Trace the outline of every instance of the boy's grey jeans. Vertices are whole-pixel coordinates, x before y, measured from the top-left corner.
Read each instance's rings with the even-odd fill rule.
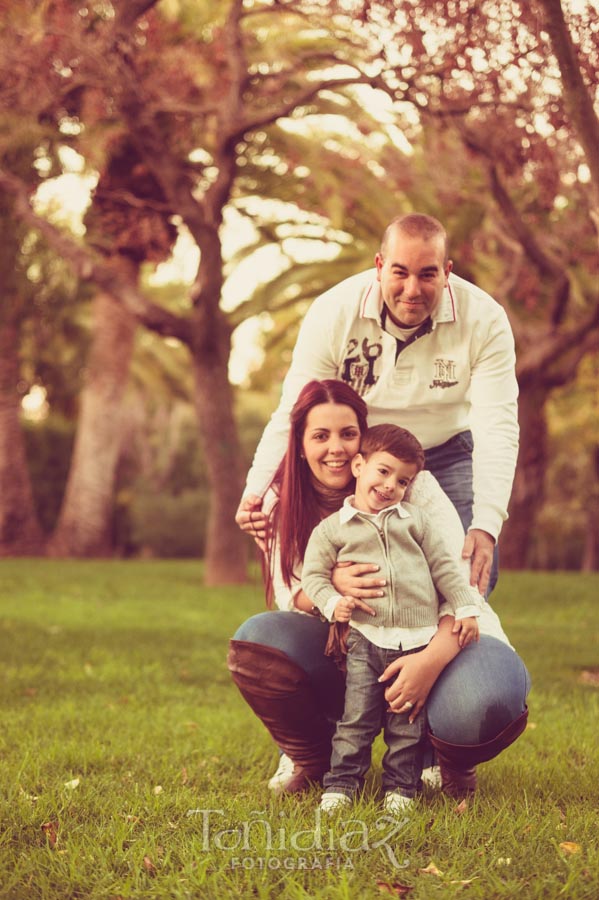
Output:
[[[408,720],[408,714],[387,713],[387,703],[384,697],[385,683],[379,683],[378,679],[388,665],[399,657],[419,651],[422,647],[407,651],[382,649],[373,644],[357,630],[351,627],[348,639],[347,674],[344,714],[338,724],[333,741],[330,771],[326,774],[323,782],[326,792],[343,793],[351,797],[363,787],[365,775],[370,765],[372,745],[382,727],[387,750],[382,761],[383,769],[382,787],[385,792],[397,789],[406,797],[414,797],[420,785],[424,750],[426,743],[426,714],[424,708],[411,725]]]

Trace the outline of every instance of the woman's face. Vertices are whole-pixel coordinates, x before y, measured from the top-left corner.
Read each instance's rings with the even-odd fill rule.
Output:
[[[314,406],[307,415],[302,445],[305,458],[312,473],[318,482],[327,487],[341,489],[347,486],[352,477],[350,462],[359,449],[360,431],[356,414],[352,408],[346,405],[328,402]]]

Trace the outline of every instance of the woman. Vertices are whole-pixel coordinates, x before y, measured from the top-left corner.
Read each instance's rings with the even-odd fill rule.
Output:
[[[274,598],[280,611],[256,614],[239,628],[231,641],[228,664],[236,685],[284,753],[294,762],[293,770],[282,788],[288,792],[300,792],[322,777],[329,764],[331,735],[343,707],[343,678],[332,659],[324,654],[329,631],[300,587],[301,561],[312,529],[319,520],[339,508],[353,486],[350,464],[366,426],[366,405],[356,392],[342,381],[311,381],[301,392],[291,414],[291,428],[287,452],[273,480],[274,503],[269,524],[267,595]],[[529,678],[525,667],[510,645],[492,608],[487,603],[479,621],[481,639],[460,652],[450,615],[440,618],[439,629],[425,650],[399,659],[386,670],[385,677],[395,679],[386,692],[392,710],[417,716],[426,701],[430,738],[439,758],[444,792],[457,797],[476,789],[475,764],[492,758],[517,738],[526,725]],[[409,501],[422,506],[440,522],[459,559],[464,535],[455,509],[430,472],[420,472],[411,486]],[[332,579],[338,592],[367,599],[383,595],[380,581],[364,582],[360,576],[373,568],[357,565],[336,570]]]

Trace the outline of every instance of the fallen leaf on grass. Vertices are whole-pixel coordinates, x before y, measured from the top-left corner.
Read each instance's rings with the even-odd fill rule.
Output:
[[[186,767],[183,767],[181,771],[181,783],[185,786],[188,782],[188,773]]]
[[[426,868],[421,868],[418,870],[420,874],[429,874],[437,876],[442,878],[443,873],[438,869],[434,863],[430,863]]]
[[[404,896],[414,888],[410,886],[397,883],[390,883],[378,880],[377,879],[376,884],[379,891],[385,893],[397,896]]]
[[[131,815],[127,815],[126,818],[127,823],[132,824],[136,824],[142,821],[139,816]]]
[[[157,871],[156,867],[149,856],[145,855],[143,859],[143,865],[145,869],[150,877],[154,877],[157,875]]]
[[[162,793],[163,791],[163,787],[160,785],[156,785],[153,789],[153,791],[154,795],[158,795]]]
[[[505,858],[498,858],[497,861],[497,865],[505,866],[509,866],[512,862],[512,858],[511,857],[507,857]]]
[[[537,728],[537,724],[533,722],[528,722],[526,726],[526,729],[531,730],[533,730]]]
[[[566,841],[559,844],[559,848],[567,855],[573,855],[581,852],[581,845],[574,842]]]
[[[65,787],[71,790],[74,790],[78,787],[80,783],[80,778],[76,778],[64,783],[64,787]]]
[[[458,880],[452,880],[448,883],[457,885],[466,886],[470,884],[475,880],[477,880],[478,876],[474,877],[470,879]]]
[[[586,670],[582,671],[579,677],[579,681],[585,684],[587,684],[595,687],[599,687],[599,668],[594,670]]]
[[[51,848],[55,848],[57,842],[59,826],[59,821],[51,821],[41,825],[41,829],[44,833]]]
[[[466,812],[469,807],[468,800],[464,798],[459,803],[454,810],[456,814],[460,815]]]

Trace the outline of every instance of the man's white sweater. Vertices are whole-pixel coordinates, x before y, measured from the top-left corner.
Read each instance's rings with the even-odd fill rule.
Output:
[[[383,329],[381,318],[383,303],[374,269],[348,278],[316,299],[304,318],[284,386],[280,404],[267,426],[258,446],[244,492],[263,496],[286,449],[290,411],[302,387],[312,379],[340,378],[353,386],[368,404],[370,426],[387,422],[400,425],[415,433],[425,449],[441,445],[458,433],[471,429],[474,440],[473,472],[474,506],[471,528],[482,529],[497,538],[506,515],[518,451],[517,394],[514,342],[505,311],[490,295],[452,273],[440,303],[432,317],[430,331],[403,345]]]

